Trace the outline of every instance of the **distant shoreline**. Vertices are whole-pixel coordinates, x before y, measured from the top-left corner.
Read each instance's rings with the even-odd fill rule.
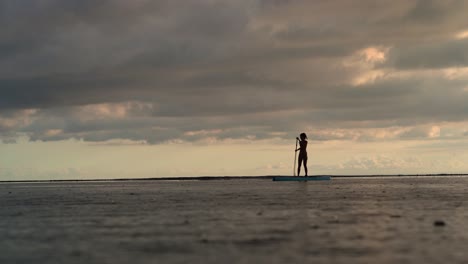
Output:
[[[209,180],[222,180],[251,179],[271,179],[277,176],[284,176],[282,175],[266,175],[264,176],[197,176],[189,177],[191,176],[179,177],[161,177],[139,178],[126,178],[104,179],[67,179],[45,180],[0,180],[0,183],[10,183],[47,182],[92,182],[115,181],[185,181],[196,180],[200,181]],[[371,178],[394,177],[433,177],[437,176],[439,177],[462,176],[468,176],[468,174],[394,174],[380,175],[376,174],[374,175],[311,175],[314,176],[329,176],[333,178]]]

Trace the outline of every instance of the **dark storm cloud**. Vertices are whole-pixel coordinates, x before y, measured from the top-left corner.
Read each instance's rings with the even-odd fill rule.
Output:
[[[442,22],[446,20],[454,14],[457,10],[466,6],[463,0],[446,1],[428,0],[418,0],[406,15],[404,18],[412,22],[416,22],[434,24]]]
[[[126,80],[120,80],[119,77],[104,79],[96,78],[96,76],[82,75],[75,76],[73,75],[52,75],[52,76],[28,78],[6,79],[0,80],[0,90],[3,96],[0,99],[0,108],[33,108],[52,107],[95,103],[105,101],[110,101],[121,100],[121,98],[115,98],[121,89],[115,89],[127,84]]]
[[[468,39],[463,39],[461,40],[450,40],[442,42],[430,43],[422,43],[418,46],[404,47],[395,47],[391,53],[389,62],[395,67],[402,69],[425,69],[423,68],[434,69],[452,67],[464,67],[468,66]]]
[[[252,138],[291,137],[293,132],[309,126],[337,128],[403,126],[448,121],[464,121],[468,115],[466,87],[463,80],[446,79],[441,73],[434,75],[418,75],[417,70],[434,70],[467,65],[467,39],[455,39],[456,34],[468,28],[466,1],[287,1],[129,1],[38,0],[34,1],[0,1],[0,21],[5,26],[0,33],[0,134],[5,142],[16,134],[27,134],[34,140],[53,140],[80,138],[91,141],[103,141],[116,138],[147,141],[153,143],[174,139],[196,140],[207,137],[226,138]],[[366,79],[372,70],[384,72],[373,79]],[[365,79],[357,85],[353,80],[360,77]],[[404,77],[390,73],[400,71]],[[103,111],[101,117],[92,111]],[[317,135],[325,139],[331,135]]]

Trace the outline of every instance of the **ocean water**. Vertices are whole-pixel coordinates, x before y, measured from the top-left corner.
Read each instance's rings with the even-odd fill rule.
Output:
[[[0,184],[0,263],[216,263],[468,263],[468,177],[400,177],[378,178],[335,178],[330,181],[304,182],[274,182],[270,180],[252,179],[189,181],[120,181],[98,182],[7,183]]]

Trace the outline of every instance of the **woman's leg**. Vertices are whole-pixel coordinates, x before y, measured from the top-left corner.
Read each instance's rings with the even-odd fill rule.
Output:
[[[306,157],[303,161],[304,165],[305,174],[306,178],[308,175],[307,160],[307,159]]]
[[[299,155],[298,164],[297,172],[297,176],[301,175],[300,174],[301,166],[303,159],[304,158],[300,156],[302,155]]]

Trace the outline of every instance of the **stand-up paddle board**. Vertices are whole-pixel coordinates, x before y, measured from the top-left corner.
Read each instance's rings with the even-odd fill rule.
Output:
[[[316,181],[331,180],[331,177],[329,176],[310,176],[306,177],[302,176],[275,176],[274,178],[273,176],[273,181]]]

